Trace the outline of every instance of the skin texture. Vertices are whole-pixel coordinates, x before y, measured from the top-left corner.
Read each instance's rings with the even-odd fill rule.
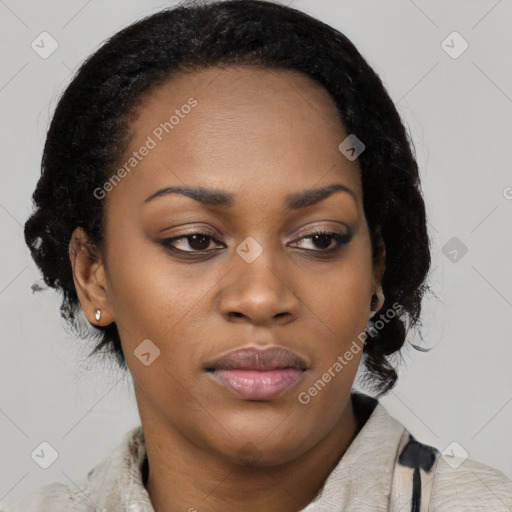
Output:
[[[95,325],[117,323],[127,364],[134,380],[136,398],[145,434],[150,470],[147,488],[156,512],[196,509],[200,511],[298,511],[312,500],[359,430],[350,397],[362,350],[307,404],[300,403],[297,396],[312,386],[351,345],[369,321],[371,296],[379,291],[384,270],[385,248],[372,260],[372,247],[364,213],[359,165],[339,152],[338,146],[347,136],[329,94],[319,85],[297,72],[230,66],[179,74],[146,96],[131,127],[132,135],[126,160],[144,144],[155,128],[193,97],[198,104],[159,142],[150,152],[105,198],[106,239],[103,249],[88,248],[83,230],[76,229],[70,245],[76,287],[85,316]],[[206,363],[234,349],[246,346],[287,348],[305,360],[308,367],[297,384],[269,402],[243,400],[214,380],[203,368]],[[233,193],[232,206],[211,207],[179,194],[163,195],[145,204],[145,198],[168,186],[201,186]],[[342,184],[354,193],[339,191],[311,206],[295,211],[286,209],[286,195],[333,184]],[[321,250],[338,245],[333,237],[316,242],[305,237],[319,228],[339,234],[352,233],[351,241],[329,256],[321,256]],[[198,232],[215,237],[204,241],[181,238],[173,246],[184,251],[209,250],[210,254],[193,257],[189,251],[178,256],[160,244],[162,240]],[[161,353],[150,365],[143,365],[133,352],[144,339],[152,340]],[[264,250],[251,264],[244,260],[235,250],[249,236]],[[103,313],[98,323],[93,314],[98,307]],[[380,298],[373,310],[381,308]]]

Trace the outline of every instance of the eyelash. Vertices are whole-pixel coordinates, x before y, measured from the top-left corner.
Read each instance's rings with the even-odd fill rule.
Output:
[[[316,236],[326,236],[334,239],[337,245],[333,248],[316,250],[317,249],[302,249],[305,251],[322,255],[330,255],[338,252],[341,248],[349,243],[352,238],[352,233],[341,234],[336,232],[332,232],[327,230],[318,230],[298,239],[299,240],[309,239],[311,240]],[[218,249],[208,250],[197,250],[187,251],[175,248],[172,244],[183,239],[188,239],[194,236],[203,236],[219,244],[222,243],[212,235],[208,233],[197,231],[176,237],[164,239],[159,243],[172,253],[182,255],[187,254],[194,255],[204,255],[215,251]]]

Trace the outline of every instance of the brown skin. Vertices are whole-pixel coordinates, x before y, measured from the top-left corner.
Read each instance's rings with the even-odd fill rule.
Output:
[[[156,512],[205,511],[298,511],[310,503],[357,433],[358,425],[349,396],[362,351],[305,406],[298,401],[298,393],[305,391],[332,366],[366,327],[372,295],[380,290],[385,258],[384,248],[373,254],[363,204],[359,164],[344,157],[337,147],[347,136],[328,92],[307,77],[291,71],[228,67],[179,74],[143,99],[125,160],[143,145],[154,129],[193,96],[199,104],[107,195],[105,202],[106,228],[104,249],[85,252],[86,236],[82,229],[76,229],[70,247],[77,293],[87,320],[96,325],[117,324],[129,370],[133,377],[150,466],[147,488]],[[218,383],[203,369],[206,363],[231,350],[249,345],[260,347],[281,346],[304,358],[308,367],[298,384],[271,401],[245,401]],[[144,200],[158,189],[174,185],[216,188],[235,195],[231,207],[211,207],[179,194],[166,195],[144,204]],[[336,183],[349,187],[354,193],[338,192],[312,206],[296,211],[286,210],[285,195]],[[191,257],[191,251],[177,257],[158,242],[197,231],[214,236],[204,243],[185,237],[173,244],[184,251],[212,250],[209,256]],[[317,242],[304,237],[319,228],[341,234],[352,231],[352,240],[330,256],[320,256],[321,250],[338,245],[332,237]],[[133,353],[144,339],[149,339],[161,350],[160,356],[146,367]],[[264,250],[253,263],[247,263],[235,250],[250,235]],[[97,307],[103,312],[99,323],[93,317]]]

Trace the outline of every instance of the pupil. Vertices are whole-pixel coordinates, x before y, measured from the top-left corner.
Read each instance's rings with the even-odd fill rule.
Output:
[[[191,240],[189,240],[189,245],[195,250],[206,250],[209,244],[209,237],[204,235],[191,235]]]
[[[323,234],[324,235],[314,235],[314,240],[313,238],[314,243],[318,244],[319,239],[321,240],[320,244],[321,248],[325,249],[325,248],[329,247],[330,243],[330,239],[331,237],[332,236]],[[322,241],[328,243],[323,244]]]

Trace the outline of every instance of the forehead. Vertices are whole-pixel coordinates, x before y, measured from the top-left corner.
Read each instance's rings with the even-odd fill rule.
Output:
[[[159,187],[185,184],[247,192],[266,189],[270,198],[280,191],[292,192],[299,189],[318,187],[332,182],[338,177],[357,193],[361,194],[359,168],[357,161],[350,161],[339,151],[338,146],[347,136],[334,103],[326,90],[307,76],[294,71],[265,69],[250,67],[215,67],[193,72],[182,72],[147,94],[139,104],[137,116],[130,124],[131,138],[129,148],[119,165],[129,170],[115,191],[125,188],[141,201]]]

